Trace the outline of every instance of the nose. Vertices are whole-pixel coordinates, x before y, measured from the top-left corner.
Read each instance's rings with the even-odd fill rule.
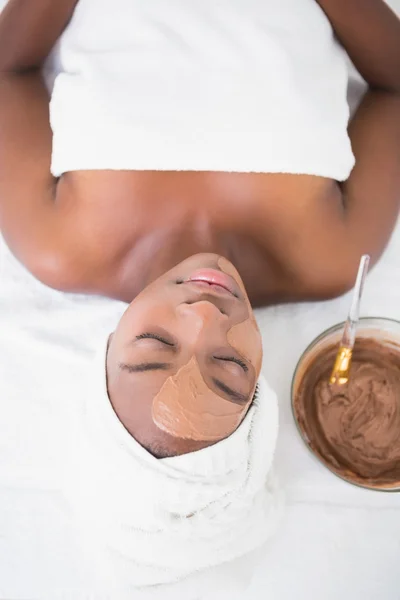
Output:
[[[223,314],[219,308],[211,302],[203,300],[198,302],[180,304],[177,309],[179,314],[184,320],[185,334],[189,337],[198,338],[201,334],[220,326],[224,324],[228,319],[227,315]]]

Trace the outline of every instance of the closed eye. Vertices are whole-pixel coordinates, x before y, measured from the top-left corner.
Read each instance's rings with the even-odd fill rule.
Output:
[[[174,347],[176,345],[175,344],[167,340],[161,336],[157,334],[153,333],[144,333],[137,336],[136,335],[136,340],[147,339],[154,339],[170,347]]]
[[[215,356],[214,359],[219,360],[227,362],[232,362],[238,364],[246,373],[249,370],[247,365],[242,360],[232,356],[231,357],[227,357]]]

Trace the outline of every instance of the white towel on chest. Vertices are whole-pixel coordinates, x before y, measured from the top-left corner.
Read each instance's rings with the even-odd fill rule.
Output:
[[[54,51],[54,57],[59,68],[51,102],[51,119],[54,136],[52,170],[56,177],[67,171],[91,169],[242,171],[304,173],[345,180],[355,163],[346,129],[349,113],[346,100],[347,72],[345,53],[334,38],[331,26],[315,0],[91,0],[80,0],[73,18]]]
[[[221,442],[201,451],[169,459],[157,460],[144,450],[128,433],[115,415],[106,392],[105,360],[103,352],[97,359],[79,419],[67,453],[64,477],[64,488],[89,543],[88,555],[93,555],[93,570],[104,577],[99,586],[109,589],[119,598],[137,592],[160,590],[163,600],[169,586],[183,585],[194,576],[200,584],[213,588],[216,568],[246,556],[263,546],[276,530],[281,510],[281,501],[271,470],[278,430],[277,398],[262,377],[259,382],[256,397],[243,423],[233,435]],[[223,584],[224,589],[237,589],[238,579],[231,575]],[[201,597],[195,585],[195,598]],[[189,584],[193,594],[193,580]],[[215,574],[210,577],[210,568]]]

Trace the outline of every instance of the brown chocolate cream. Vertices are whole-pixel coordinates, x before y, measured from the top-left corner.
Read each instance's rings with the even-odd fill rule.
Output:
[[[322,350],[310,363],[294,391],[294,408],[298,423],[308,444],[327,466],[343,477],[353,482],[373,487],[390,488],[400,484],[400,347],[370,339],[360,338],[355,345],[349,381],[343,388],[330,386],[329,379],[338,348],[335,344]]]

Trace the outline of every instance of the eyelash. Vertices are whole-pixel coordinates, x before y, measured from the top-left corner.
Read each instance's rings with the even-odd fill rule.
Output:
[[[137,336],[136,337],[137,340],[144,339],[153,339],[157,340],[166,345],[173,347],[175,345],[174,344],[156,334],[150,333],[144,333]]]
[[[158,335],[153,333],[144,333],[137,336],[136,337],[137,340],[144,339],[154,339],[166,345],[173,347],[174,344],[165,339]],[[213,357],[219,360],[229,362],[233,362],[237,364],[246,372],[248,372],[248,368],[246,364],[242,360],[235,357],[231,357]]]
[[[233,362],[237,364],[246,372],[248,372],[248,368],[246,364],[241,360],[235,357],[214,357],[218,360],[226,361],[229,362]]]

